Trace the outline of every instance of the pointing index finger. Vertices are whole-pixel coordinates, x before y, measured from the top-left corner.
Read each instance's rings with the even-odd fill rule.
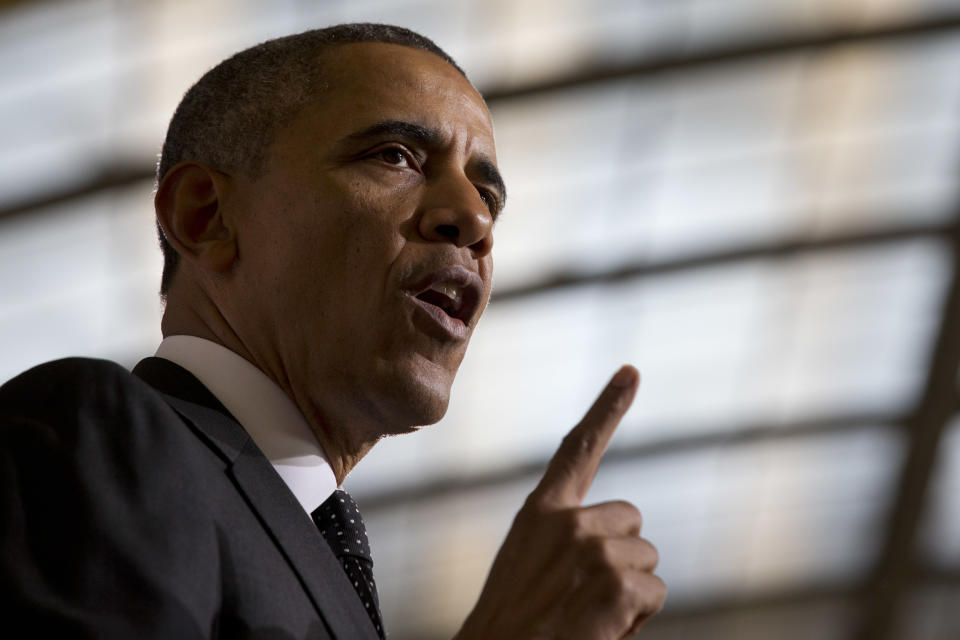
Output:
[[[579,506],[590,488],[604,451],[621,419],[633,401],[639,382],[639,372],[631,365],[624,365],[616,373],[583,418],[566,436],[548,465],[543,477],[530,497],[537,501],[554,506]]]

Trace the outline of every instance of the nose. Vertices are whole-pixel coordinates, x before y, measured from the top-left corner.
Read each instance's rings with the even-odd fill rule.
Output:
[[[423,204],[423,209],[418,224],[419,233],[425,239],[432,242],[449,242],[455,244],[458,248],[469,247],[477,258],[483,258],[491,252],[493,243],[493,215],[470,180],[460,171],[458,175],[452,175],[439,179],[428,185],[428,192]]]

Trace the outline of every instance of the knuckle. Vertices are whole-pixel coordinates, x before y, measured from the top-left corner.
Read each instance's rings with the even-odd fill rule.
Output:
[[[592,448],[592,444],[597,439],[590,431],[585,432],[579,427],[566,434],[562,441],[561,448],[569,459],[580,459],[587,455]]]
[[[593,564],[601,564],[604,557],[604,541],[600,538],[593,537],[583,540],[582,545],[582,550],[587,559]]]
[[[628,501],[624,500],[617,500],[610,503],[615,505],[626,513],[638,518],[642,518],[641,512],[638,507],[632,503]]]
[[[653,612],[659,612],[664,607],[668,592],[667,586],[659,576],[653,575],[654,583],[653,593],[651,594],[651,607]]]
[[[611,540],[600,537],[593,537],[583,540],[583,550],[589,564],[596,569],[600,570],[604,576],[613,576],[618,582],[621,578],[620,573],[620,564],[615,546]]]
[[[638,621],[638,617],[647,618],[661,611],[666,599],[666,589],[664,583],[656,576],[641,577],[635,574],[632,580],[626,580],[622,588],[615,595],[615,604],[619,610],[625,613],[628,618],[627,626],[631,626]]]
[[[564,533],[566,538],[571,541],[586,540],[589,531],[585,516],[581,509],[574,508],[561,511],[556,514],[558,529]]]
[[[632,397],[628,394],[617,391],[612,394],[612,396],[608,396],[605,403],[600,407],[597,416],[599,421],[606,422],[619,420],[620,416],[627,410],[632,402]]]
[[[645,565],[649,566],[652,569],[656,567],[659,563],[660,558],[658,549],[651,543],[647,540],[643,539],[644,544],[646,559]]]
[[[609,601],[618,603],[629,596],[631,590],[629,584],[627,575],[616,567],[607,565],[602,570],[595,574],[595,579],[597,584],[601,589],[605,596]]]
[[[615,546],[610,540],[603,540],[600,546],[600,559],[604,566],[608,567],[612,570],[616,570],[621,563]]]
[[[631,619],[625,621],[629,624],[635,614],[637,606],[637,591],[627,575],[618,575],[616,580],[611,582],[609,592],[611,600],[620,611]]]
[[[643,524],[643,517],[639,508],[634,505],[634,504],[624,500],[618,500],[613,503],[620,512],[623,519],[631,524],[636,531],[638,536]]]

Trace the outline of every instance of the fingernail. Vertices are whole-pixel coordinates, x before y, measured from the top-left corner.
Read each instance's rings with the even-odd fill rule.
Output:
[[[636,373],[634,369],[627,365],[623,365],[618,371],[611,380],[611,386],[624,388],[631,386],[634,382]]]

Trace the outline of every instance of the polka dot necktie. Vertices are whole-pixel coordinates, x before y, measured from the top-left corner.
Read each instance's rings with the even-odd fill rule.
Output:
[[[363,521],[356,504],[348,493],[341,490],[337,490],[311,514],[321,533],[341,563],[350,581],[353,585],[380,638],[385,638],[377,594],[372,571],[373,563]]]

